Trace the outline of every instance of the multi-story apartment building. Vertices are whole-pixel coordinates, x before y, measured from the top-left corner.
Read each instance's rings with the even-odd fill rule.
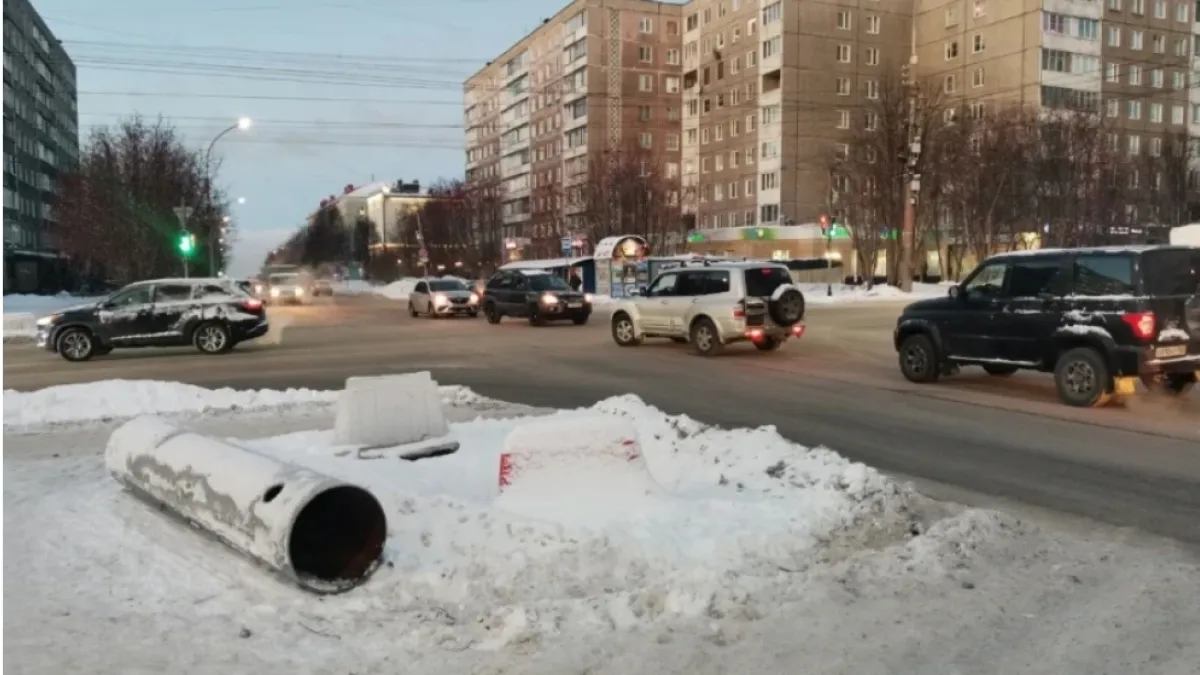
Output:
[[[830,206],[830,173],[838,142],[874,123],[866,109],[879,95],[881,81],[909,60],[912,40],[912,0],[695,0],[685,5],[684,66],[684,168],[686,184],[696,186],[697,221],[701,228],[812,222]]]
[[[53,250],[54,243],[49,227],[54,218],[52,208],[59,173],[77,159],[79,150],[76,77],[75,66],[62,46],[27,0],[13,0],[4,3],[4,195],[5,291],[28,291],[54,285],[47,277],[48,258],[44,253]]]
[[[575,0],[467,80],[464,91],[468,179],[476,183],[496,183],[503,196],[503,244],[506,260],[532,255],[558,255],[560,238],[579,234],[584,225],[582,190],[604,159],[619,159],[622,155],[650,157],[647,168],[678,176],[680,156],[681,56],[681,5],[645,0]]]

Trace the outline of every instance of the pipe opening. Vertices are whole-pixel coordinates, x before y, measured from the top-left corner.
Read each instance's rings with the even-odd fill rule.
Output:
[[[339,486],[319,494],[302,509],[294,521],[289,539],[289,551],[292,567],[298,578],[307,582],[316,581],[344,587],[353,586],[370,573],[382,555],[387,534],[386,516],[379,502],[368,491],[352,486]]]
[[[281,493],[284,486],[281,484],[274,484],[265,491],[263,498],[263,503],[269,503],[272,501]]]

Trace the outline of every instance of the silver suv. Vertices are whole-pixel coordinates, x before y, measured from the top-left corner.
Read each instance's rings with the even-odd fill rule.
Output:
[[[804,296],[792,282],[789,270],[781,264],[757,262],[735,262],[695,265],[668,270],[656,277],[643,294],[617,303],[612,314],[612,333],[614,341],[621,346],[638,346],[646,337],[663,337],[681,343],[690,343],[697,353],[706,356],[716,355],[727,344],[740,341],[749,341],[762,351],[777,350],[786,340],[803,334]]]

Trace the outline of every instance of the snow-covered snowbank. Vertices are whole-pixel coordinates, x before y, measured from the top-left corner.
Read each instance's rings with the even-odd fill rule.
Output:
[[[146,414],[194,413],[293,407],[309,404],[334,404],[341,392],[303,389],[275,390],[236,390],[227,388],[214,390],[176,382],[149,380],[106,380],[92,383],[55,386],[31,392],[4,391],[4,428],[8,430],[54,424],[120,419]],[[441,387],[443,402],[449,405],[468,405],[480,403],[483,398],[460,386]]]
[[[829,286],[822,284],[805,283],[799,285],[809,305],[822,305],[869,302],[899,302],[912,301],[934,297],[942,297],[947,294],[949,285],[914,283],[912,293],[906,293],[893,286],[884,285],[876,286],[868,290],[865,286],[848,286],[837,284],[832,286],[832,296],[828,295]]]
[[[101,297],[82,297],[65,294],[51,295],[10,294],[3,297],[4,321],[3,334],[4,340],[24,340],[36,337],[36,320],[40,317],[69,307],[96,302]]]

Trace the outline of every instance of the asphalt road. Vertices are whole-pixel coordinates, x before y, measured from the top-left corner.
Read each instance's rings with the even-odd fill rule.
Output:
[[[899,306],[870,304],[809,309],[807,335],[771,355],[741,345],[712,360],[693,356],[684,345],[655,342],[625,350],[613,344],[603,315],[584,328],[568,325],[534,328],[514,319],[493,327],[481,319],[409,319],[402,303],[362,296],[340,298],[332,305],[270,311],[274,324],[289,323],[276,344],[246,344],[227,356],[207,357],[188,349],[128,350],[82,364],[71,364],[28,345],[4,345],[4,388],[29,390],[60,384],[115,378],[174,380],[209,387],[339,389],[347,376],[431,370],[441,384],[464,384],[487,396],[538,406],[586,406],[604,397],[632,392],[662,409],[725,426],[774,425],[785,437],[809,445],[824,445],[880,469],[951,489],[959,494],[997,497],[1200,543],[1200,395],[1173,401],[1137,399],[1122,407],[1080,411],[1058,403],[1049,377],[1032,373],[997,379],[974,369],[936,385],[911,385],[899,375],[889,337]]]

